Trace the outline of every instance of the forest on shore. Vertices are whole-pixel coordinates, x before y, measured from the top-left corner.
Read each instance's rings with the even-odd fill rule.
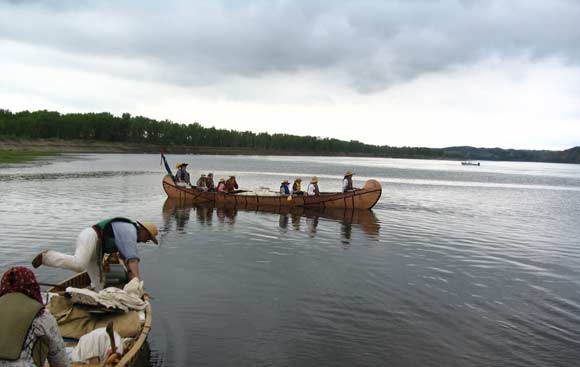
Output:
[[[381,146],[366,144],[356,140],[346,141],[337,139],[285,134],[273,134],[210,128],[205,127],[198,123],[188,124],[177,123],[167,120],[160,121],[141,116],[131,116],[128,112],[119,117],[107,112],[97,113],[76,113],[62,114],[58,112],[45,110],[14,112],[0,108],[0,139],[7,140],[27,139],[32,140],[49,139],[100,142],[123,143],[148,147],[142,151],[150,151],[152,147],[162,147],[169,153],[193,152],[197,153],[234,154],[290,154],[313,155],[344,155],[401,158],[522,161],[573,163],[580,163],[580,146],[562,151],[503,149],[499,148],[476,148],[467,146],[442,148]]]

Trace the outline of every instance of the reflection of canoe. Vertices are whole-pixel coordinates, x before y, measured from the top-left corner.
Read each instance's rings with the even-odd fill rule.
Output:
[[[203,203],[194,203],[184,200],[167,198],[163,206],[163,217],[167,224],[173,217],[180,228],[184,226],[186,222],[190,220],[190,210],[195,209],[198,214],[196,218],[205,222],[212,216],[215,208],[217,213],[222,213],[233,222],[238,210],[276,214],[293,218],[298,218],[303,217],[307,219],[314,219],[323,218],[333,220],[341,223],[344,225],[359,225],[363,232],[367,235],[373,237],[378,236],[379,232],[380,226],[376,217],[372,210],[368,210],[352,208],[312,207],[291,207],[261,206],[241,204],[236,205],[225,203],[217,203],[213,202]]]
[[[381,184],[377,181],[372,179],[367,181],[363,188],[345,193],[323,193],[319,196],[304,196],[292,195],[290,201],[286,195],[280,195],[270,196],[254,194],[247,192],[235,194],[230,194],[210,192],[199,192],[194,190],[176,186],[170,176],[165,176],[163,180],[163,187],[169,198],[184,200],[194,203],[203,203],[210,202],[223,203],[237,205],[246,205],[280,207],[319,207],[371,209],[380,198],[382,191]]]
[[[135,339],[135,341],[129,348],[115,366],[120,367],[141,365],[143,362],[143,358],[149,357],[145,355],[148,351],[148,346],[146,343],[147,338],[150,331],[152,320],[152,314],[151,305],[149,304],[145,310],[145,320],[142,325],[140,333]],[[57,293],[60,292],[67,287],[86,288],[90,285],[90,280],[87,273],[83,272],[75,275],[60,283],[58,287],[49,289],[48,291]],[[81,367],[101,366],[101,364],[90,364],[72,363],[71,366],[76,367]],[[77,343],[70,343],[68,342],[64,344],[68,347],[72,347]],[[147,294],[145,294],[143,299],[148,300]]]

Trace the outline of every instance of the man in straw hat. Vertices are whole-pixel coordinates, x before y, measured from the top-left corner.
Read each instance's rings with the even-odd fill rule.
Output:
[[[301,178],[296,178],[293,184],[292,189],[292,193],[298,195],[303,195],[303,193],[301,189]]]
[[[353,172],[349,170],[345,173],[343,181],[342,190],[345,194],[345,192],[356,190],[355,189],[353,186],[352,180]]]
[[[182,186],[184,187],[188,185],[191,186],[190,177],[189,173],[186,170],[186,169],[188,165],[187,163],[177,163],[176,165],[177,171],[175,176],[176,178],[176,183],[178,186]]]
[[[288,180],[284,180],[281,184],[280,189],[280,194],[285,195],[290,195],[289,182]]]
[[[320,194],[318,186],[318,177],[314,176],[313,176],[310,183],[308,187],[307,195],[310,196],[319,196]]]
[[[120,216],[102,221],[81,231],[76,241],[76,247],[74,255],[68,255],[52,250],[45,251],[37,255],[32,261],[32,265],[37,268],[41,265],[66,269],[77,272],[87,271],[91,281],[91,286],[96,290],[101,290],[104,284],[103,263],[104,254],[118,253],[128,268],[130,278],[136,277],[140,279],[139,264],[140,259],[137,250],[137,243],[151,241],[158,245],[158,230],[155,224],[144,222],[136,222]]]

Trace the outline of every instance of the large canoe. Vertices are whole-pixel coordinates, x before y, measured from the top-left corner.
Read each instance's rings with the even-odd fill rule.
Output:
[[[141,330],[134,342],[124,354],[118,362],[112,366],[123,367],[147,365],[149,347],[146,342],[151,328],[152,320],[152,312],[150,302],[144,311],[145,313],[145,320],[141,326]],[[58,284],[58,286],[48,289],[48,292],[58,293],[63,291],[66,287],[85,288],[90,285],[90,279],[87,273],[83,272],[75,275]],[[94,364],[71,363],[71,367],[102,367],[102,363]],[[73,347],[77,344],[73,342],[65,342],[65,346],[69,347]],[[149,297],[146,293],[143,297],[144,301],[149,301]]]
[[[182,187],[176,185],[170,176],[166,175],[163,179],[163,187],[168,197],[185,201],[192,203],[223,203],[237,205],[247,205],[281,207],[319,207],[342,208],[371,209],[378,201],[382,193],[382,188],[379,182],[373,179],[367,181],[363,188],[344,193],[340,192],[326,193],[321,193],[320,196],[309,196],[291,195],[290,201],[287,195],[262,195],[250,192],[234,193],[230,194],[213,192],[204,192]]]

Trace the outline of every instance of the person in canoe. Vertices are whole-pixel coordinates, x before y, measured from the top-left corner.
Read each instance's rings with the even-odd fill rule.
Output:
[[[219,182],[216,189],[217,192],[224,192],[226,191],[226,187],[225,180],[224,178],[220,178]]]
[[[55,318],[51,313],[45,310],[38,283],[33,272],[25,267],[12,267],[5,272],[0,282],[0,366],[4,367],[15,366],[44,366],[46,359],[51,367],[67,367],[71,364],[66,353],[64,343]]]
[[[345,173],[343,180],[342,191],[344,193],[355,190],[357,189],[353,187],[352,176],[353,176],[353,172],[349,170]]]
[[[176,184],[179,186],[185,187],[189,185],[190,186],[191,186],[190,177],[189,173],[186,170],[186,169],[188,165],[187,163],[179,163],[176,165],[177,171],[175,175],[176,179]]]
[[[229,193],[234,193],[238,188],[239,187],[236,180],[236,177],[232,175],[225,183],[226,192]]]
[[[311,181],[308,187],[307,195],[310,196],[319,196],[320,194],[319,188],[318,185],[318,177],[314,176],[315,177],[312,177]]]
[[[214,181],[214,176],[212,172],[208,173],[206,180],[207,191],[211,192],[215,192],[216,190],[216,189]]]
[[[205,174],[201,174],[200,178],[197,180],[196,187],[197,191],[206,191],[208,190],[207,183],[207,179]]]
[[[303,195],[304,193],[301,188],[301,178],[296,178],[293,184],[292,189],[292,194],[297,195]]]
[[[280,189],[280,194],[283,195],[290,195],[289,182],[288,180],[284,180],[281,184]]]
[[[103,259],[104,254],[113,254],[118,253],[128,269],[130,278],[136,277],[140,279],[139,263],[140,259],[137,250],[137,244],[151,241],[158,245],[157,235],[159,231],[154,223],[136,222],[120,216],[102,221],[81,231],[76,241],[76,247],[74,255],[68,255],[52,250],[43,251],[33,259],[32,264],[36,269],[41,265],[66,269],[77,272],[87,271],[91,281],[91,287],[99,292],[104,286]]]

